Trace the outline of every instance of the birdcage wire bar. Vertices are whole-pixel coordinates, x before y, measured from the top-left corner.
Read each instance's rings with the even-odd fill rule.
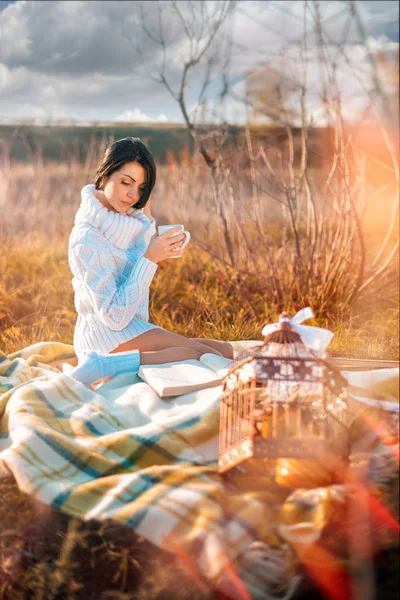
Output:
[[[309,349],[284,347],[281,355],[267,355],[272,346],[263,345],[261,349],[237,360],[224,379],[224,386],[221,399],[219,469],[222,473],[252,457],[269,458],[289,457],[296,458],[311,458],[324,453],[327,449],[335,455],[345,457],[348,453],[347,435],[348,431],[348,414],[345,394],[338,387],[330,364],[315,354]]]

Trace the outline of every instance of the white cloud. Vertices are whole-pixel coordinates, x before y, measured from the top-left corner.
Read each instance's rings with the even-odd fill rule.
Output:
[[[26,117],[47,119],[54,115],[83,120],[94,118],[107,121],[166,122],[183,120],[176,102],[164,87],[150,78],[157,76],[162,57],[161,46],[147,37],[140,25],[139,3],[132,0],[121,2],[91,0],[43,1],[31,2],[20,1],[10,5],[1,12],[0,27],[0,118],[16,119]],[[225,32],[231,34],[234,42],[228,74],[235,82],[244,77],[247,70],[258,64],[271,62],[297,77],[300,73],[299,46],[287,44],[302,37],[304,3],[297,0],[247,0],[239,3],[238,10],[226,25]],[[173,90],[179,89],[179,76],[187,43],[174,12],[167,3],[144,2],[146,26],[156,35],[158,24],[158,5],[163,7],[164,32],[167,42],[166,74]],[[363,0],[356,2],[370,41],[371,50],[398,48],[398,44],[386,38],[395,39],[399,3],[386,0],[376,1]],[[341,40],[350,4],[338,0],[319,3],[326,32],[331,41]],[[218,93],[222,79],[216,78],[208,92],[208,109],[210,116],[218,111],[229,120],[245,119],[245,111],[238,99],[227,98],[223,107],[218,104]],[[364,85],[370,85],[370,67],[363,46],[355,44],[357,29],[353,23],[347,32],[346,51]],[[308,13],[309,82],[315,82],[310,87],[310,106],[318,110],[317,96],[320,77],[313,20]],[[344,57],[338,59],[339,80],[347,97],[361,88]],[[200,68],[189,77],[186,98],[188,107],[196,104],[202,81]],[[215,2],[194,2],[194,11],[211,10]],[[135,42],[139,44],[142,53],[140,58],[134,51]],[[189,10],[189,6],[183,0],[178,4],[182,10]],[[361,100],[353,105],[358,112]],[[153,119],[147,115],[159,115]]]
[[[127,110],[123,113],[115,117],[114,121],[124,122],[145,123],[152,123],[150,122],[159,123],[164,123],[168,122],[168,117],[164,114],[160,114],[155,118],[149,117],[138,108],[137,108],[132,111],[131,110]]]

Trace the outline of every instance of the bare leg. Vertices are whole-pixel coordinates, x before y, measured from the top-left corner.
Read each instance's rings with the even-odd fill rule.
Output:
[[[234,358],[234,354],[233,347],[229,342],[225,342],[217,340],[206,339],[200,338],[189,338],[205,345],[209,345],[210,347],[215,349],[219,351],[224,357],[232,359]]]
[[[177,362],[190,359],[199,359],[202,353],[188,348],[178,347],[161,350],[153,351],[140,352],[140,365],[157,364],[162,364],[170,362]]]
[[[140,352],[136,350],[124,352],[105,354],[98,353],[93,351],[81,356],[78,365],[70,374],[71,377],[84,384],[89,385],[109,378],[122,373],[136,373],[139,369],[140,365],[161,364],[172,362],[178,362],[190,359],[200,359],[202,352],[189,348],[177,347],[160,350]]]
[[[135,349],[144,352],[164,350],[168,350],[174,348],[188,348],[196,351],[202,354],[207,353],[211,353],[223,356],[222,352],[200,341],[191,338],[187,338],[178,334],[161,329],[154,329],[142,334],[131,340],[122,344],[110,353],[130,351]]]

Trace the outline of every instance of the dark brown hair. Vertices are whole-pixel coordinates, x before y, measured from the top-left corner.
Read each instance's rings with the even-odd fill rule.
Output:
[[[131,137],[127,137],[116,141],[106,149],[103,159],[96,172],[95,179],[95,187],[98,191],[109,176],[114,172],[118,170],[127,162],[137,162],[146,170],[146,185],[142,193],[140,200],[133,206],[137,209],[143,208],[146,204],[150,196],[152,190],[156,182],[156,168],[153,157],[149,150],[139,138]]]

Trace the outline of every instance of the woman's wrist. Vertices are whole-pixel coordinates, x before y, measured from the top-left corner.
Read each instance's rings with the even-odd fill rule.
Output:
[[[150,251],[150,256],[148,253],[148,249],[144,254],[143,256],[152,262],[156,264],[159,262],[156,260],[155,259],[151,252]]]

